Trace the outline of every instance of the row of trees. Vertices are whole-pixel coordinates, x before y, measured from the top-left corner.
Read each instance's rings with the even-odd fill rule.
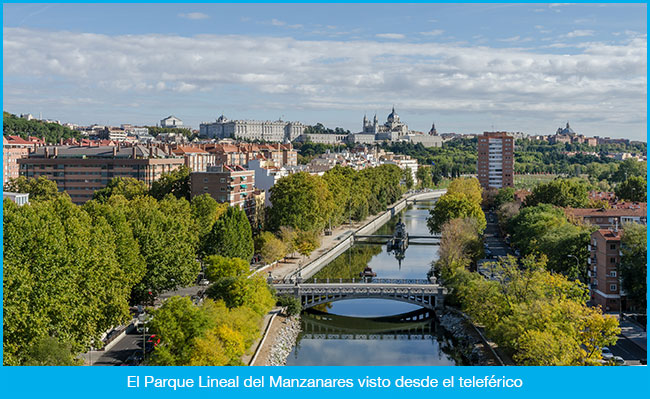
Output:
[[[5,364],[25,364],[32,361],[30,353],[45,340],[55,340],[76,354],[93,344],[98,347],[101,334],[112,326],[122,324],[128,317],[129,304],[147,303],[160,292],[188,285],[197,279],[200,269],[199,259],[213,255],[242,258],[246,263],[253,256],[253,241],[250,226],[243,211],[217,202],[208,195],[197,196],[191,202],[170,194],[159,200],[150,195],[143,183],[130,179],[115,179],[91,201],[81,207],[74,205],[66,194],[58,192],[56,183],[45,178],[27,180],[22,177],[9,183],[21,192],[30,192],[30,204],[20,207],[8,200],[4,203],[3,226],[4,238],[4,310]]]
[[[401,183],[403,176],[402,170],[395,165],[383,165],[358,171],[338,166],[328,171],[321,177],[302,172],[287,176],[279,180],[271,190],[270,200],[273,206],[269,211],[269,229],[278,232],[281,227],[290,227],[298,230],[320,232],[327,226],[339,225],[350,219],[357,221],[365,219],[369,215],[381,212],[390,204],[398,200],[405,190]]]
[[[484,326],[486,334],[510,355],[516,363],[523,365],[598,365],[601,358],[600,348],[615,343],[617,335],[620,331],[616,319],[602,314],[599,308],[587,307],[588,291],[585,285],[547,270],[545,257],[536,258],[529,256],[520,260],[510,257],[492,264],[486,278],[468,269],[481,255],[481,241],[476,220],[472,218],[455,218],[443,224],[439,259],[435,264],[435,271],[450,290],[448,301],[458,306],[476,322]]]

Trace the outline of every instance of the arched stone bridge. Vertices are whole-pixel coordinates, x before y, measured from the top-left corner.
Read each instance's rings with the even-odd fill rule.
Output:
[[[332,279],[313,283],[273,281],[273,285],[278,295],[289,295],[300,298],[304,310],[320,304],[348,299],[370,298],[387,299],[410,303],[429,309],[442,309],[444,302],[444,297],[447,293],[446,288],[432,283],[427,280],[372,279],[361,279],[352,280]]]

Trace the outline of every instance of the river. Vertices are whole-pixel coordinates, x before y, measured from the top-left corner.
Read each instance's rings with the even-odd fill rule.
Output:
[[[346,365],[420,365],[435,366],[464,365],[463,361],[450,336],[437,321],[433,312],[408,303],[378,299],[351,299],[325,304],[302,312],[302,331],[293,350],[287,360],[287,365]],[[386,251],[386,245],[357,243],[327,265],[315,275],[315,279],[338,278],[357,278],[367,265],[377,274],[377,278],[402,278],[425,279],[433,261],[438,258],[438,246],[410,244],[402,261]],[[392,234],[398,221],[401,217],[410,235],[429,235],[426,220],[434,201],[424,201],[408,207],[390,220],[377,231],[375,235]]]

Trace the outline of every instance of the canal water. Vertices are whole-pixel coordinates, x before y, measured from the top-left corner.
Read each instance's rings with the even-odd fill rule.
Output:
[[[377,299],[350,299],[321,305],[302,312],[302,331],[292,352],[287,359],[287,365],[384,365],[388,366],[405,365],[441,366],[462,365],[463,361],[450,336],[437,321],[433,312],[411,304],[396,301]],[[330,278],[359,278],[359,274],[368,266],[381,278],[426,279],[432,262],[438,258],[438,246],[410,244],[403,259],[397,259],[394,253],[388,253],[385,245],[357,243],[331,262],[313,277],[318,280]],[[426,223],[433,201],[425,201],[409,206],[382,226],[374,235],[391,235],[400,217],[405,224],[409,235],[430,235]]]

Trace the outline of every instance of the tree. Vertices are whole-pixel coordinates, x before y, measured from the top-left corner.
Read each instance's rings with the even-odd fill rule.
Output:
[[[199,307],[194,305],[189,297],[182,297],[174,296],[165,301],[162,306],[152,312],[153,317],[149,324],[150,330],[160,338],[160,343],[154,352],[151,363],[157,365],[177,366],[190,364],[195,340],[201,337],[212,325],[208,314]]]
[[[277,304],[282,307],[286,307],[286,313],[291,316],[299,315],[302,310],[302,306],[301,302],[299,298],[292,296],[284,295],[278,297]]]
[[[150,300],[164,290],[172,290],[189,284],[197,278],[201,266],[196,260],[196,254],[198,243],[197,226],[191,218],[190,204],[184,199],[177,199],[172,196],[167,197],[161,201],[156,201],[153,197],[145,196],[136,198],[128,203],[128,215],[134,236],[140,246],[140,250],[145,260],[147,268],[145,276],[135,287],[133,301],[137,303]]]
[[[269,264],[285,257],[287,253],[287,247],[283,241],[270,232],[264,231],[256,238],[258,250],[264,263]]]
[[[561,207],[584,207],[588,202],[588,191],[587,186],[581,179],[556,179],[547,183],[540,184],[535,187],[530,195],[525,199],[525,206],[534,206],[541,203],[550,204]]]
[[[473,203],[481,204],[482,200],[482,189],[479,182],[476,178],[459,178],[452,180],[447,189],[447,193],[458,193],[466,195],[470,201],[475,202]]]
[[[431,167],[427,166],[420,166],[417,171],[416,175],[418,182],[418,186],[421,188],[429,188],[433,187],[433,180],[432,171]]]
[[[494,202],[495,207],[499,208],[502,205],[508,202],[510,202],[514,200],[515,189],[512,187],[504,187],[500,189],[499,189],[496,195]]]
[[[332,194],[329,190],[325,181],[321,177],[311,175],[305,172],[300,172],[281,178],[271,189],[270,200],[272,204],[269,214],[270,227],[275,231],[282,226],[288,226],[303,230],[312,230],[321,231],[327,225],[334,209],[334,204]]]
[[[205,274],[207,279],[211,281],[215,281],[221,278],[228,277],[236,277],[248,275],[250,272],[250,266],[248,262],[239,258],[227,258],[216,255],[205,257]]]
[[[26,359],[22,365],[29,366],[76,366],[81,364],[80,360],[76,358],[70,344],[64,343],[53,337],[43,337],[33,343],[27,355]]]
[[[632,177],[641,177],[646,180],[647,172],[647,162],[640,162],[632,158],[628,158],[619,164],[618,169],[612,176],[612,180],[616,182],[623,182],[627,180]]]
[[[286,254],[293,254],[296,250],[295,242],[296,240],[296,232],[293,228],[285,226],[281,226],[280,229],[280,237],[282,241],[286,248]]]
[[[210,233],[206,236],[204,244],[204,251],[206,255],[219,255],[231,258],[241,258],[249,262],[253,255],[254,249],[251,227],[245,212],[237,207],[227,207],[226,212],[215,222]]]
[[[162,199],[169,194],[173,195],[177,198],[184,198],[189,201],[191,193],[190,184],[190,170],[187,166],[183,165],[178,168],[170,172],[162,174],[160,178],[152,183],[150,193],[155,198]]]
[[[56,198],[59,194],[56,182],[44,176],[29,179],[23,176],[15,178],[11,178],[4,186],[5,191],[20,193],[30,193],[29,197],[30,201],[44,201]]]
[[[213,300],[223,300],[228,308],[234,308],[244,306],[249,308],[259,315],[264,315],[274,306],[275,300],[263,276],[256,274],[249,278],[241,276],[237,277],[228,277],[219,279],[206,290],[206,295]]]
[[[218,203],[208,193],[193,197],[190,205],[192,218],[196,225],[199,241],[198,255],[202,257],[205,249],[203,244],[206,243],[206,236],[210,233],[215,222],[224,214],[228,207],[228,204],[224,203]]]
[[[477,222],[477,227],[480,232],[484,230],[487,224],[484,214],[480,206],[480,193],[477,203],[464,194],[457,192],[448,192],[437,201],[435,207],[430,212],[430,216],[427,221],[427,224],[431,233],[440,232],[443,225],[449,220],[457,218],[474,218]]]
[[[319,237],[317,232],[311,231],[298,231],[295,238],[295,248],[300,254],[304,256],[309,257],[312,252],[320,246],[320,242]]]
[[[51,200],[31,203],[20,207],[10,201],[4,202],[3,225],[3,332],[4,365],[16,365],[28,361],[30,348],[39,348],[46,337],[56,338],[62,345],[70,345],[70,351],[75,354],[88,349],[91,342],[100,342],[101,334],[112,326],[121,324],[129,318],[128,301],[131,289],[136,283],[137,271],[122,268],[118,256],[124,237],[116,233],[104,217],[91,218],[83,209],[73,204],[67,196],[60,196]]]
[[[404,183],[405,185],[407,190],[408,190],[412,189],[414,185],[413,174],[412,169],[408,167],[404,169],[403,174]]]
[[[647,182],[645,178],[638,176],[631,176],[626,180],[618,185],[615,190],[616,195],[618,199],[637,202],[646,202],[647,198]]]
[[[112,195],[120,195],[130,200],[140,196],[146,196],[148,193],[148,187],[144,182],[130,177],[114,177],[105,188],[96,191],[93,195],[93,199],[102,202],[106,202]]]
[[[630,223],[623,226],[623,234],[621,242],[621,250],[623,254],[619,268],[622,281],[622,287],[626,293],[631,305],[635,305],[639,308],[645,310],[646,306],[647,280],[647,227],[639,224]]]

